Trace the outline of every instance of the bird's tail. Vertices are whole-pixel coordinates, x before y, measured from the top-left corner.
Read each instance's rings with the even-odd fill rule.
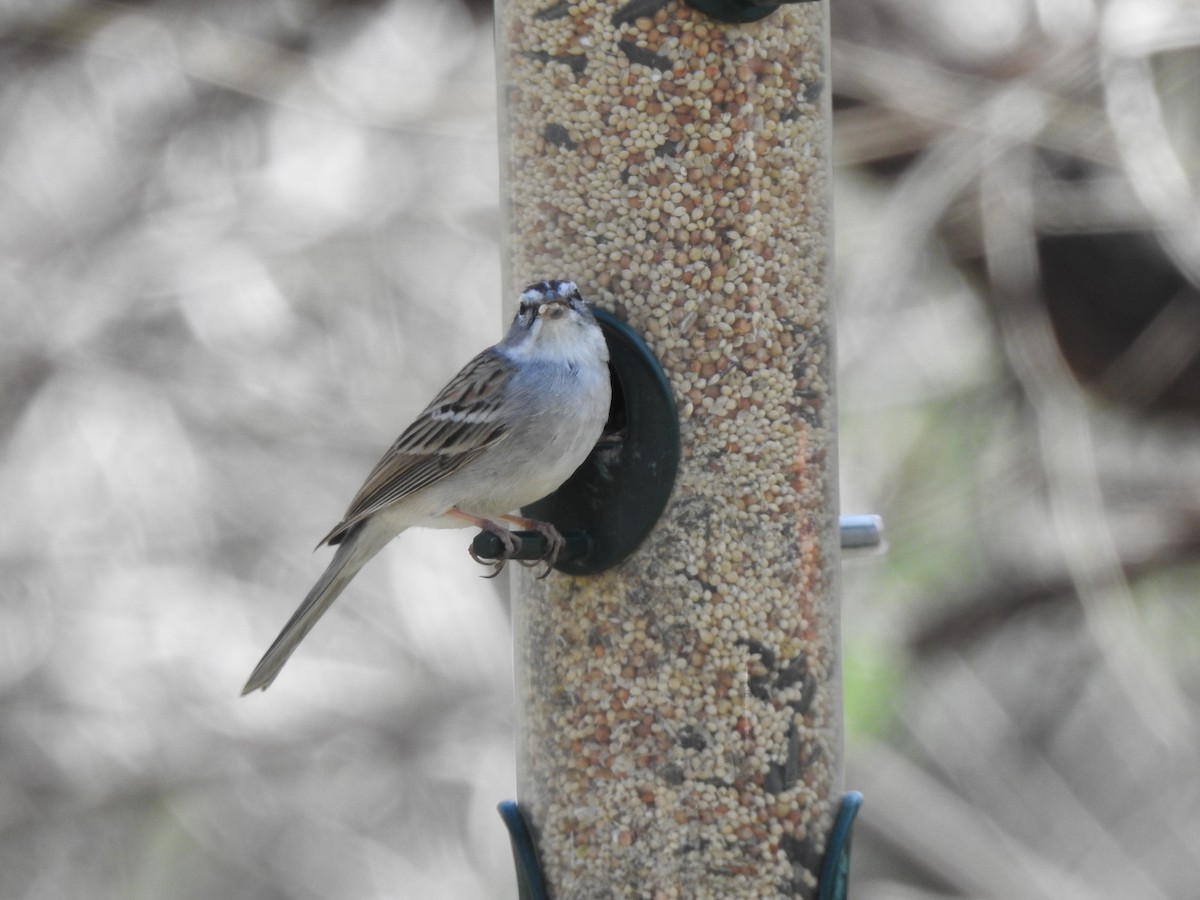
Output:
[[[267,688],[274,680],[297,646],[367,561],[375,555],[394,535],[370,519],[359,524],[343,537],[330,564],[254,669],[242,691],[243,696],[255,690]]]

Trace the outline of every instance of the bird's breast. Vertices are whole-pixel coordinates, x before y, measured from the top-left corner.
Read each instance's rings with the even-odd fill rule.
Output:
[[[563,363],[550,366],[528,366],[510,382],[512,418],[507,435],[494,449],[471,465],[476,469],[474,482],[480,486],[475,508],[493,514],[506,512],[540,499],[558,488],[587,457],[599,438],[609,411],[610,389],[606,364]]]

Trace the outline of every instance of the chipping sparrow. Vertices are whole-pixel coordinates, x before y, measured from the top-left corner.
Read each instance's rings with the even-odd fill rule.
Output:
[[[507,554],[495,563],[495,575],[517,546],[508,525],[541,531],[548,539],[547,573],[563,543],[554,526],[507,514],[556,490],[587,457],[601,434],[611,404],[606,339],[574,282],[554,281],[533,284],[521,294],[518,312],[505,338],[470,361],[401,435],[367,477],[340,523],[319,543],[338,546],[333,560],[251,674],[242,694],[268,687],[304,636],[366,562],[397,534],[412,526],[451,528],[473,525],[500,535]]]

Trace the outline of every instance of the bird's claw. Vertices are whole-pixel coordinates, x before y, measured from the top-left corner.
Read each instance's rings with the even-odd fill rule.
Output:
[[[566,542],[557,529],[550,523],[536,522],[535,529],[546,539],[548,547],[546,555],[540,560],[533,561],[534,565],[540,561],[546,562],[546,568],[542,573],[536,576],[539,580],[544,579],[550,574]]]
[[[543,562],[546,564],[545,570],[536,576],[539,580],[548,577],[567,542],[552,524],[543,522],[519,520],[523,526],[531,527],[544,537],[547,543],[547,552],[539,559],[528,560],[520,559],[516,561],[524,567],[531,568]],[[493,572],[481,577],[492,578],[497,576],[519,548],[519,541],[509,530],[498,525],[484,528],[499,538],[504,545],[504,550],[501,556],[496,559],[480,556],[475,550],[473,545],[469,546],[468,551],[473,560],[479,564],[493,566]]]
[[[480,556],[475,550],[473,545],[469,545],[468,551],[473,560],[482,565],[494,567],[492,573],[480,577],[495,578],[504,568],[506,563],[516,552],[519,547],[519,543],[509,530],[499,525],[485,529],[497,536],[504,545],[504,551],[498,559],[492,559]]]

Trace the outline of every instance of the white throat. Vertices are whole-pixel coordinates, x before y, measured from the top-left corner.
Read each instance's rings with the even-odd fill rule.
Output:
[[[542,321],[535,332],[517,346],[507,348],[507,353],[513,361],[569,366],[593,365],[597,362],[606,363],[608,359],[607,347],[602,333],[598,326],[583,327],[575,321]]]

